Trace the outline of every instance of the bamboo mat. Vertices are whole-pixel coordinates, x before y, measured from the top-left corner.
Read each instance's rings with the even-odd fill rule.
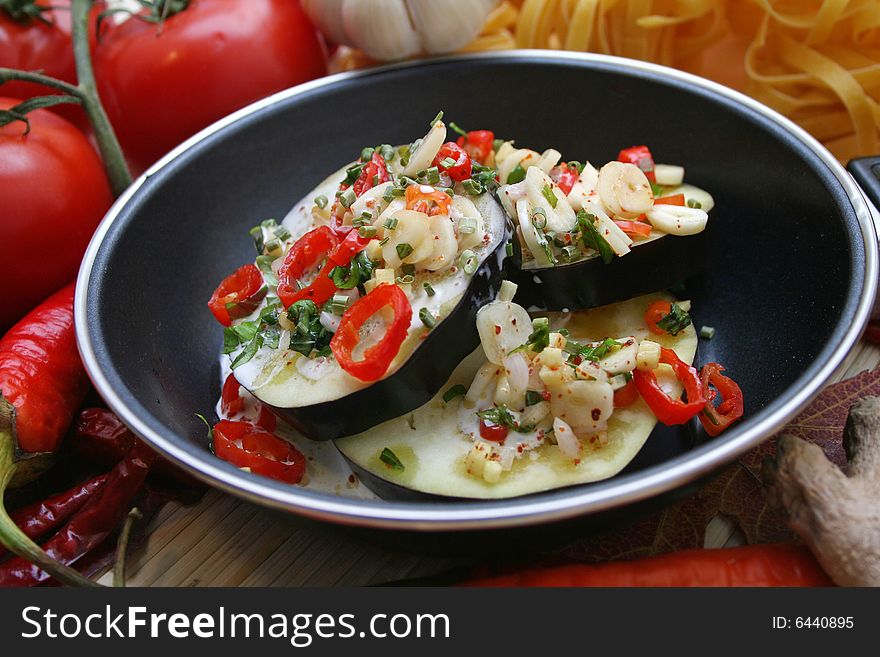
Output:
[[[339,528],[268,510],[217,491],[211,491],[197,504],[188,508],[170,504],[152,520],[146,545],[130,559],[128,580],[130,586],[363,586],[435,575],[452,569],[475,565],[476,559],[448,558],[410,554],[404,551],[392,551],[367,542]],[[841,380],[880,365],[880,348],[861,342],[850,355],[833,381]],[[743,536],[729,519],[718,516],[707,527],[705,547],[709,548],[741,544]],[[109,575],[100,580],[109,584]]]

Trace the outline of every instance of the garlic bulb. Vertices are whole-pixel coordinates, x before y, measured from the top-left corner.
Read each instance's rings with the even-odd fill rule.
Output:
[[[479,34],[491,10],[498,4],[498,0],[303,0],[302,5],[316,26],[335,43],[359,48],[372,58],[384,61],[399,60],[422,52],[433,54],[450,52],[465,46]]]

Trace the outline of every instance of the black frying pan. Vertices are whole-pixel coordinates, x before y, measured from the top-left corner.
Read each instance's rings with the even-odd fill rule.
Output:
[[[694,483],[777,431],[819,391],[855,343],[873,305],[877,276],[877,244],[871,209],[848,174],[813,139],[768,109],[720,86],[662,67],[602,56],[525,52],[452,58],[337,76],[289,90],[229,117],[181,146],[134,184],[109,213],[88,252],[78,285],[77,312],[79,342],[88,368],[101,394],[135,431],[165,455],[215,485],[257,502],[326,520],[370,527],[436,531],[524,526],[603,512],[616,516],[619,509]],[[242,472],[210,456],[196,413],[212,409],[219,394],[218,359],[222,334],[204,305],[219,279],[253,256],[245,231],[265,217],[280,217],[318,182],[369,143],[410,141],[441,108],[460,125],[490,128],[533,148],[557,147],[568,157],[613,160],[621,146],[647,142],[661,161],[685,164],[688,181],[711,191],[717,202],[707,243],[708,273],[688,284],[696,324],[717,327],[715,339],[701,344],[700,361],[722,361],[746,392],[745,420],[719,438],[699,445],[687,431],[666,430],[653,436],[624,474],[604,482],[498,502],[354,501],[288,486]]]

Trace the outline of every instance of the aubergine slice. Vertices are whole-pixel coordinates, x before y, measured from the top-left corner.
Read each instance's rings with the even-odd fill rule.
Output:
[[[503,278],[503,262],[512,233],[502,208],[491,194],[466,197],[482,218],[485,234],[480,245],[472,247],[476,269],[472,274],[461,264],[440,272],[425,271],[416,275],[415,280],[407,289],[413,311],[413,322],[397,356],[382,379],[367,384],[344,372],[332,357],[308,358],[285,347],[283,337],[280,348],[259,350],[256,355],[233,371],[240,384],[303,435],[314,440],[329,440],[361,432],[371,427],[414,410],[431,399],[444,383],[456,365],[480,343],[475,323],[477,310],[496,296]],[[295,239],[314,227],[314,199],[323,196],[330,200],[344,174],[343,170],[327,178],[316,190],[293,208],[283,223]],[[437,324],[429,330],[419,319],[420,308],[428,308]],[[272,297],[271,293],[249,319],[256,318]]]
[[[474,414],[475,408],[467,408],[461,396],[445,404],[442,391],[429,402],[410,414],[390,420],[363,433],[336,441],[336,445],[366,486],[382,497],[391,499],[444,498],[497,499],[518,496],[606,479],[619,473],[637,454],[654,430],[656,418],[641,398],[632,406],[615,410],[608,423],[608,442],[577,461],[565,457],[556,445],[547,442],[514,462],[512,468],[493,484],[467,473],[466,460],[476,442],[461,429],[463,415]],[[674,300],[669,294],[652,294],[609,306],[569,314],[549,313],[551,327],[566,327],[574,338],[601,340],[608,336],[630,335],[639,339],[648,338],[676,351],[681,359],[691,364],[696,356],[697,336],[691,325],[676,336],[651,334],[644,323],[643,314],[648,305],[658,299]],[[441,390],[446,391],[458,384],[468,387],[485,359],[482,348],[477,348],[456,369]],[[658,372],[660,384],[675,389],[678,383]],[[399,463],[389,458],[386,449],[391,451]]]
[[[501,186],[498,197],[515,227],[514,253],[506,265],[508,278],[519,285],[517,299],[525,307],[536,310],[558,311],[587,309],[674,287],[704,269],[707,240],[708,213],[715,204],[710,194],[690,185],[653,186],[639,169],[630,163],[610,162],[598,170],[587,163],[567,195],[541,167],[542,158],[526,169],[520,182]],[[687,205],[654,204],[655,197],[683,195]],[[649,235],[625,232],[623,228],[648,230]],[[646,216],[652,225],[634,220]]]

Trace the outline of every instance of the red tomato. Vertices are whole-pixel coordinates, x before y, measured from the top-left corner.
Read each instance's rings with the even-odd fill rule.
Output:
[[[0,306],[0,332],[11,325],[38,303],[76,276],[82,256],[95,228],[112,202],[112,195],[99,157],[84,135],[68,121],[46,110],[38,110],[28,114],[32,131],[24,136],[25,124],[14,122],[0,128],[0,279],[3,283],[3,302]],[[9,109],[22,101],[0,97],[0,109]]]
[[[244,317],[254,312],[268,292],[259,269],[253,263],[241,267],[224,279],[216,289],[208,303],[209,308],[219,323],[225,326],[230,326],[233,319]]]
[[[324,47],[298,3],[290,0],[191,0],[187,8],[167,19],[160,30],[154,25],[134,18],[117,25],[107,21],[94,51],[94,63],[101,97],[125,152],[135,168],[144,169],[166,152],[196,132],[233,111],[277,91],[322,76],[327,72]]]
[[[32,18],[16,20],[11,17],[8,9],[0,8],[0,66],[26,71],[39,71],[48,76],[75,84],[77,79],[71,40],[71,21],[68,0],[59,0],[54,2],[36,3],[52,6],[39,13],[43,20]],[[26,99],[36,96],[58,94],[56,90],[25,81],[11,81],[2,86],[3,96]],[[51,109],[82,127],[88,126],[82,109],[73,105],[58,105]]]
[[[479,427],[481,437],[487,441],[494,442],[503,443],[508,435],[508,430],[505,426],[487,422],[481,419]]]

